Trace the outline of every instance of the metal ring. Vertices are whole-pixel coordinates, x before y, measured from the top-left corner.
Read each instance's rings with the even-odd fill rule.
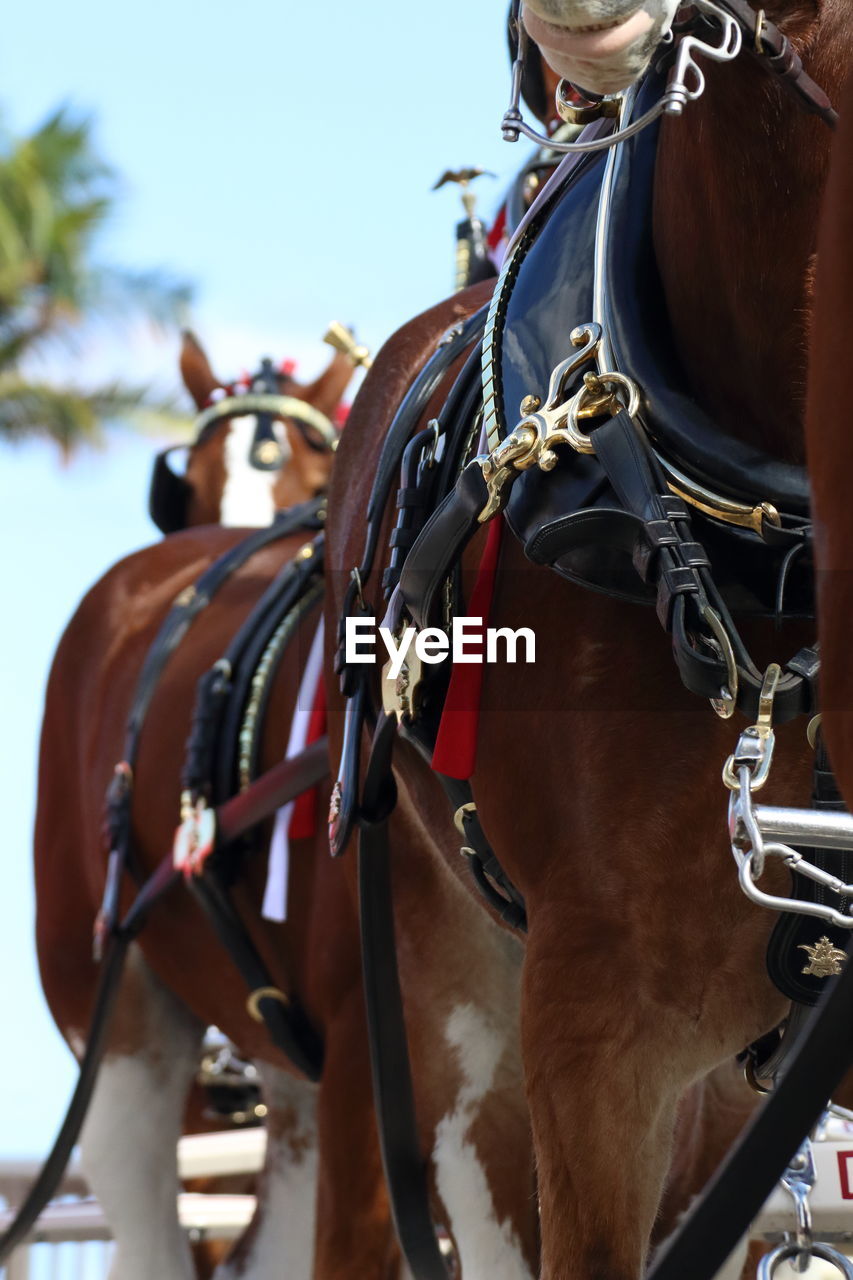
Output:
[[[802,1255],[803,1251],[795,1244],[782,1244],[761,1260],[756,1280],[772,1280],[779,1266],[782,1262]],[[829,1263],[834,1266],[845,1280],[853,1280],[853,1262],[827,1244],[815,1241],[807,1251],[809,1256]]]
[[[260,1010],[260,1002],[265,999],[272,999],[286,1007],[290,1004],[289,997],[276,987],[266,986],[257,989],[250,993],[246,1003],[247,1012],[254,1021],[261,1023],[265,1020]]]
[[[822,723],[822,713],[818,713],[810,719],[806,731],[807,739],[810,746],[814,751],[817,747],[817,736]]]
[[[757,1094],[762,1096],[769,1095],[773,1092],[773,1087],[768,1087],[760,1083],[756,1070],[756,1063],[753,1057],[749,1056],[744,1063],[743,1070],[745,1079],[750,1088]]]

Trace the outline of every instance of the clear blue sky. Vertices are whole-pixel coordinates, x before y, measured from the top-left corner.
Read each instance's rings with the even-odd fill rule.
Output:
[[[124,176],[121,212],[104,238],[102,256],[127,267],[166,267],[198,284],[193,321],[223,374],[233,374],[262,354],[294,354],[315,367],[324,356],[318,340],[332,316],[353,324],[372,347],[403,320],[447,294],[452,280],[457,194],[428,190],[444,168],[476,164],[508,177],[527,152],[501,142],[499,124],[508,88],[503,2],[436,0],[422,8],[389,3],[297,5],[257,0],[234,4],[155,0],[132,9],[99,0],[9,7],[0,50],[0,102],[7,128],[23,131],[63,100],[95,115],[100,148]],[[4,829],[0,910],[0,1020],[6,1041],[0,1059],[0,1156],[45,1152],[72,1086],[73,1066],[43,1004],[33,964],[30,852],[38,730],[44,681],[57,638],[80,596],[112,561],[156,536],[143,508],[152,443],[117,433],[105,454],[84,453],[65,469],[45,444],[0,449],[0,509],[6,606],[1,639],[0,802]],[[118,333],[83,356],[73,371],[84,379],[102,366],[171,379],[176,357],[174,340],[155,346]],[[482,179],[481,200],[486,213],[497,202],[503,183]]]

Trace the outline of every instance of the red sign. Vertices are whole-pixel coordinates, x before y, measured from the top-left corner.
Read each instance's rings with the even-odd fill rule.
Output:
[[[839,1150],[837,1154],[841,1195],[844,1200],[853,1200],[853,1150]]]

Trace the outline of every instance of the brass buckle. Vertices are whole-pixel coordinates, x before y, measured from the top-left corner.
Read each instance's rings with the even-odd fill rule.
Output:
[[[761,57],[765,56],[765,53],[762,42],[763,33],[766,26],[766,11],[762,8],[757,11],[754,32],[754,48],[756,53]]]
[[[572,396],[567,396],[566,387],[583,365],[595,357],[601,343],[602,331],[600,324],[591,323],[575,329],[570,336],[577,352],[556,366],[551,373],[545,406],[534,393],[525,396],[520,407],[523,417],[509,436],[487,455],[477,458],[488,490],[488,499],[478,518],[481,523],[487,522],[502,509],[511,486],[521,472],[537,465],[544,471],[550,471],[557,463],[556,445],[567,444],[575,451],[584,454],[595,453],[589,437],[579,426],[580,419],[618,412],[623,406],[633,418],[640,408],[640,390],[634,381],[619,372],[587,373],[580,389]]]

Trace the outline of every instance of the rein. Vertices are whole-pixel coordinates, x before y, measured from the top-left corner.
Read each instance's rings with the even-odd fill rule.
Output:
[[[141,930],[154,906],[183,879],[169,852],[139,890],[133,904],[110,931],[95,1000],[94,1011],[74,1093],[53,1148],[30,1191],[9,1227],[0,1238],[0,1265],[7,1261],[12,1251],[24,1241],[58,1187],[82,1127],[96,1082],[98,1070],[106,1048],[106,1036],[118,993],[129,946]],[[235,840],[328,775],[328,746],[325,737],[309,746],[300,755],[280,762],[246,791],[216,809],[216,829],[220,844]]]

